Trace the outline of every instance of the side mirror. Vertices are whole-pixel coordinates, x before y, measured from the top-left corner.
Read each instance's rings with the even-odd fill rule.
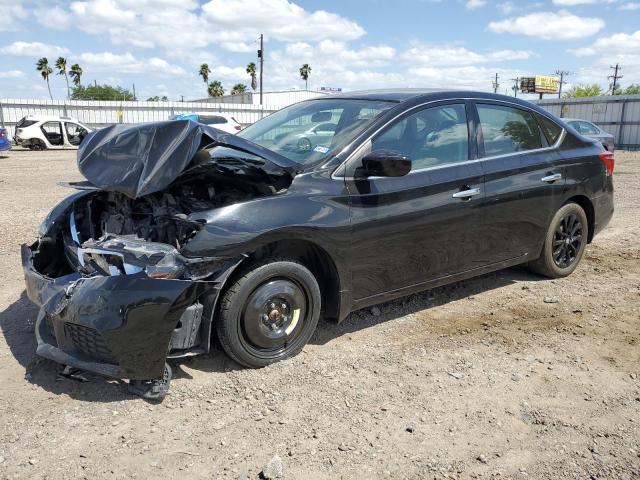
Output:
[[[366,177],[371,176],[394,177],[399,177],[408,174],[411,169],[411,160],[406,156],[397,152],[389,150],[375,150],[364,156],[362,160],[362,167],[359,173]]]

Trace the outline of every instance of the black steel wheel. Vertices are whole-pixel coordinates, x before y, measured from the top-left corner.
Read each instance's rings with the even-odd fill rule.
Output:
[[[529,264],[530,268],[535,272],[551,278],[559,278],[569,275],[574,271],[581,259],[587,244],[588,234],[588,220],[582,207],[575,203],[568,203],[558,210],[550,223],[540,257]]]
[[[237,279],[225,292],[221,300],[217,324],[218,337],[222,346],[228,355],[242,365],[254,368],[262,367],[297,354],[305,345],[315,330],[320,313],[320,292],[316,279],[306,267],[292,260],[282,259],[274,259],[269,261],[249,266],[245,269],[246,273]]]

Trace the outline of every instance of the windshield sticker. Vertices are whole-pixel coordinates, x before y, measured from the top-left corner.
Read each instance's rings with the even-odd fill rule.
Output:
[[[329,147],[323,146],[324,145],[319,145],[314,148],[315,153],[316,152],[321,153],[326,153],[329,151]]]

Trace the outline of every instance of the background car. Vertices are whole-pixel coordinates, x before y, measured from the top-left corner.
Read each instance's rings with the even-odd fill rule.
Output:
[[[11,143],[8,138],[7,131],[5,128],[0,128],[0,151],[5,151],[10,149],[11,147]]]
[[[275,138],[276,142],[284,148],[304,151],[308,151],[317,147],[321,149],[328,149],[337,127],[337,124],[329,121],[321,121],[303,132],[287,133],[281,134]],[[330,119],[331,112],[319,112],[323,114],[327,113]],[[313,117],[310,121],[320,121]]]
[[[185,113],[181,114],[173,115],[168,119],[173,120],[191,120],[203,124],[208,125],[228,133],[236,133],[242,130],[241,124],[233,117],[229,115],[220,113]]]
[[[577,119],[564,119],[565,122],[583,135],[600,141],[608,151],[613,152],[614,150],[614,143],[615,139],[613,135],[606,132],[594,124],[585,120]]]
[[[77,120],[71,117],[45,116],[34,116],[23,117],[16,125],[14,140],[16,144],[20,145],[33,150],[56,149],[77,149],[80,144],[85,137],[92,129],[82,124]]]

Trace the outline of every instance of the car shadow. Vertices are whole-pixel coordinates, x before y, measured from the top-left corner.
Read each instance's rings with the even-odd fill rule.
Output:
[[[24,369],[24,379],[55,395],[65,394],[77,400],[106,403],[139,398],[127,392],[125,381],[107,378],[82,371],[72,377],[63,375],[64,366],[37,356],[34,328],[39,308],[30,302],[24,290],[19,298],[0,313],[0,329],[13,356]],[[522,267],[514,267],[397,299],[375,306],[381,312],[375,316],[372,312],[373,307],[352,312],[342,323],[320,322],[310,343],[322,345],[340,336],[371,327],[410,314],[518,282],[544,280]],[[188,379],[193,378],[184,367],[204,372],[222,374],[243,368],[226,356],[213,338],[211,352],[206,355],[174,360],[170,360],[174,379]]]
[[[546,279],[531,272],[524,266],[517,266],[424,291],[352,312],[346,319],[339,323],[335,322],[320,322],[310,343],[322,345],[340,336],[364,329],[414,313],[462,299],[519,282],[544,280]]]

